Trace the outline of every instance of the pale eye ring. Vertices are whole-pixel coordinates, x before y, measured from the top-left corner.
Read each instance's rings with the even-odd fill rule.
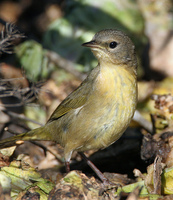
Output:
[[[111,43],[110,41],[109,47],[112,49],[116,48],[118,44],[117,42],[113,41]]]

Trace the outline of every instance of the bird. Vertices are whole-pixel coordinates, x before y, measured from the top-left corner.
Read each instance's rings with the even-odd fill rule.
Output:
[[[61,145],[64,149],[64,155],[67,171],[70,170],[69,164],[73,151],[84,152],[88,150],[95,150],[104,149],[119,139],[129,125],[135,112],[137,101],[137,61],[135,51],[135,47],[131,39],[122,31],[115,29],[104,29],[95,34],[91,41],[81,44],[85,47],[89,47],[96,58],[98,62],[98,64],[89,74],[79,87],[66,97],[59,105],[52,114],[45,125],[27,132],[0,141],[0,149],[15,145],[17,144],[19,140],[26,141],[33,141],[44,140],[53,141]]]

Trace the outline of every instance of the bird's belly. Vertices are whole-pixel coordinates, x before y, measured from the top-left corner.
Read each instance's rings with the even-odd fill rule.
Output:
[[[121,136],[128,126],[133,116],[135,110],[136,104],[136,83],[134,79],[126,79],[125,83],[123,77],[119,76],[120,78],[114,82],[108,87],[112,87],[111,90],[106,90],[107,85],[101,86],[102,91],[99,91],[94,100],[92,105],[87,105],[79,111],[79,115],[85,113],[86,119],[88,120],[82,120],[81,129],[81,137],[83,137],[83,145],[78,148],[79,151],[85,151],[91,149],[98,149],[107,147],[115,141]],[[105,93],[103,90],[104,86],[105,88]],[[82,129],[85,130],[82,134]],[[102,99],[102,101],[99,100]],[[98,102],[97,100],[98,97]]]
[[[106,112],[102,113],[102,117],[98,118],[94,118],[92,117],[90,121],[90,129],[86,130],[82,135],[82,136],[84,140],[83,145],[78,149],[81,151],[85,151],[91,149],[97,149],[104,148],[108,146],[118,139],[121,136],[128,126],[130,122],[134,112],[134,107],[135,107],[131,101],[128,105],[122,104],[122,102],[117,102],[115,105],[110,108],[108,108]]]

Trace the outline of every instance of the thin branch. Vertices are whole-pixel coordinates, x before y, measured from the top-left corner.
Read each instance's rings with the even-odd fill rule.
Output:
[[[9,54],[13,53],[12,46],[15,40],[20,38],[24,38],[25,37],[22,32],[21,34],[19,31],[15,25],[16,24],[10,23],[6,23],[6,25],[4,29],[4,30],[1,31],[1,35],[0,48],[0,54],[4,53],[8,53]]]
[[[19,77],[17,78],[8,78],[4,79],[0,78],[0,82],[10,82],[18,80],[25,79],[25,77]]]
[[[43,81],[36,83],[31,83],[31,87],[27,87],[23,88],[17,87],[11,83],[10,82],[14,81],[12,80],[16,80],[16,78],[14,78],[9,79],[0,79],[0,99],[1,97],[3,101],[3,98],[9,97],[13,97],[17,98],[20,102],[13,104],[0,104],[0,107],[9,107],[22,106],[32,102],[39,97],[38,96],[38,95],[41,90],[44,90],[40,88],[42,87],[44,82]]]
[[[153,128],[152,123],[148,121],[144,118],[143,117],[140,113],[140,112],[136,110],[134,115],[133,118],[134,122],[135,121],[139,124],[146,130],[150,133],[154,132],[153,131]]]
[[[55,52],[48,50],[47,50],[46,54],[49,59],[59,67],[67,71],[68,72],[69,72],[79,79],[79,80],[83,81],[86,77],[86,74],[81,73],[76,70],[74,64],[71,62],[65,59]]]
[[[18,114],[11,111],[9,111],[5,109],[6,110],[3,110],[1,111],[7,114],[12,117],[23,120],[31,122],[35,124],[37,124],[41,126],[43,126],[43,124],[29,118],[24,116],[23,114]]]

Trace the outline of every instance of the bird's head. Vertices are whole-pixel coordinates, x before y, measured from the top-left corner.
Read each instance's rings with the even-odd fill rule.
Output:
[[[135,67],[135,69],[137,64],[136,60],[135,51],[135,47],[133,43],[129,37],[121,31],[114,29],[105,29],[95,34],[92,40],[81,45],[88,47],[90,47],[93,53],[100,63],[104,62],[116,64],[117,65],[126,64],[129,66]]]

